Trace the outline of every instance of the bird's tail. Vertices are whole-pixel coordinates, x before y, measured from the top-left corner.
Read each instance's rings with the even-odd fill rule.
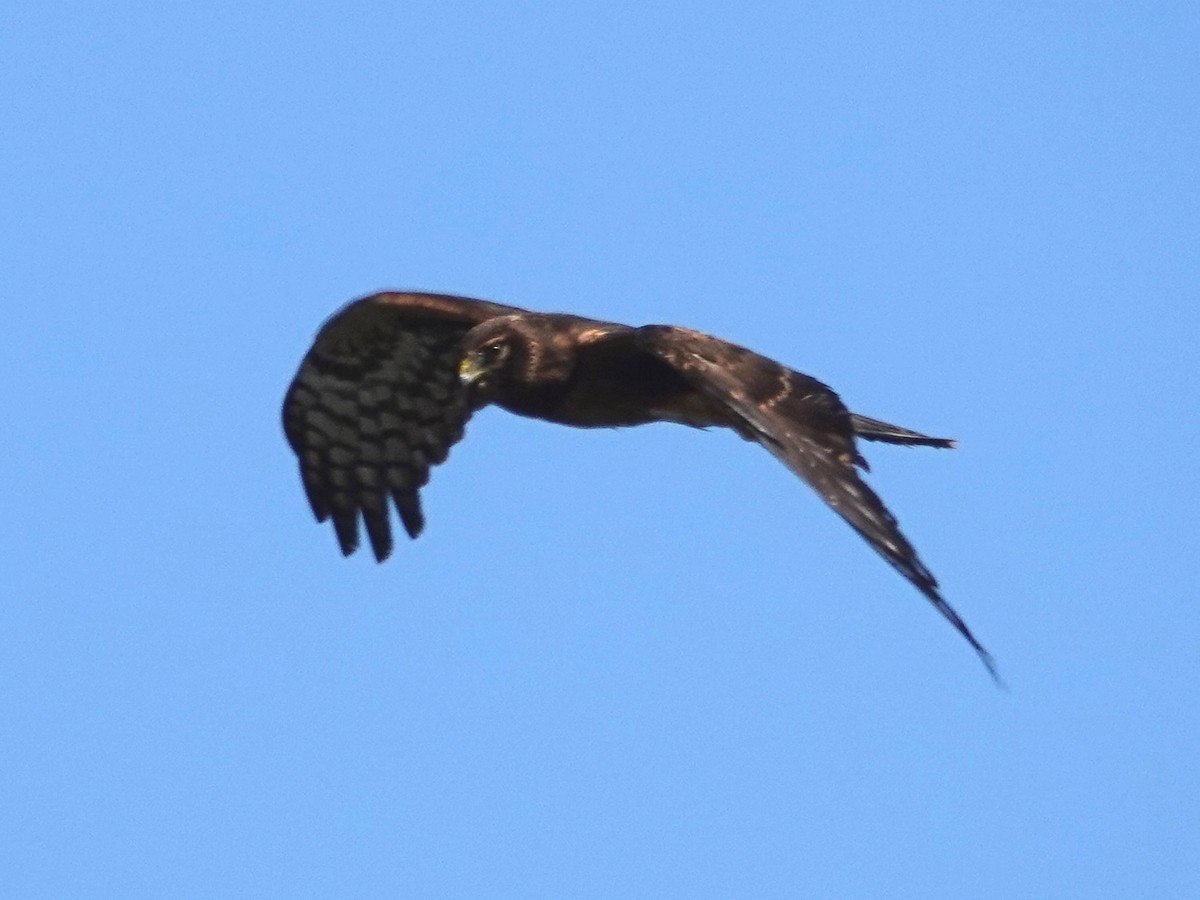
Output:
[[[869,440],[901,445],[920,446],[928,446],[942,448],[954,448],[956,444],[955,440],[932,437],[904,428],[854,413],[851,413],[852,426],[857,436]]]

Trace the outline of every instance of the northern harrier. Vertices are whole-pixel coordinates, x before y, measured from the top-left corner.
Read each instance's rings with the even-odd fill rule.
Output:
[[[869,467],[857,450],[855,437],[896,444],[953,448],[952,440],[932,437],[850,412],[830,387],[740,346],[685,328],[657,325],[634,327],[562,314],[541,314],[475,299],[427,293],[379,293],[349,303],[324,324],[287,392],[282,413],[287,439],[297,455],[305,491],[317,521],[332,520],[343,555],[357,550],[361,517],[377,561],[391,554],[390,497],[408,534],[415,539],[425,525],[418,490],[428,482],[430,467],[443,462],[473,412],[490,402],[517,414],[577,427],[615,427],[667,421],[699,427],[723,426],[766,448],[809,485],[885,559],[922,592],[970,644],[994,676],[993,659],[939,592],[937,581],[899,529],[896,519],[857,473]]]

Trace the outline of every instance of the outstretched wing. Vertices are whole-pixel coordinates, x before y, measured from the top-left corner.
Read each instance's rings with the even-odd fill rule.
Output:
[[[787,368],[756,353],[705,334],[671,326],[647,326],[637,330],[637,339],[645,349],[680,372],[693,386],[730,414],[732,426],[742,435],[763,445],[809,485],[898,571],[920,590],[976,651],[993,676],[997,676],[992,658],[952,607],[941,597],[936,579],[901,532],[896,519],[859,475],[855,467],[868,468],[855,446],[855,420],[834,391],[820,381]]]
[[[424,526],[418,490],[428,481],[430,467],[446,460],[450,447],[460,439],[472,410],[457,373],[461,338],[471,327],[494,316],[521,311],[514,308],[465,298],[434,294],[381,293],[353,301],[325,322],[288,390],[282,407],[285,435],[299,459],[300,475],[316,520],[332,519],[342,553],[349,556],[358,546],[361,515],[376,559],[383,561],[392,550],[388,497],[392,498],[407,533],[415,538]]]

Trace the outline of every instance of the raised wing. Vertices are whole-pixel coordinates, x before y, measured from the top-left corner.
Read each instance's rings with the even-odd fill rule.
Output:
[[[941,597],[936,579],[901,532],[895,517],[860,477],[855,467],[868,468],[855,446],[855,420],[834,391],[820,381],[787,368],[759,354],[702,333],[671,326],[647,326],[637,330],[637,339],[645,349],[672,366],[712,401],[729,411],[740,434],[763,445],[810,486],[900,573],[919,589],[975,650],[993,677],[997,677],[994,661],[955,610]],[[862,421],[883,426],[871,419]]]
[[[522,311],[515,308],[445,294],[381,293],[353,301],[329,319],[320,330],[288,390],[282,407],[285,435],[299,459],[300,475],[316,520],[332,519],[342,554],[351,555],[359,545],[358,519],[362,517],[376,560],[383,561],[393,549],[388,499],[392,498],[407,533],[415,538],[425,525],[418,490],[428,481],[430,467],[446,460],[450,447],[462,437],[472,410],[457,373],[460,339],[471,327],[494,316]]]

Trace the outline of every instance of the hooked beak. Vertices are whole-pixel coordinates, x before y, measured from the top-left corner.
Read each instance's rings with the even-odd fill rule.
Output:
[[[460,381],[464,386],[469,387],[475,386],[479,380],[487,374],[478,355],[474,354],[469,354],[460,361],[458,372]]]

